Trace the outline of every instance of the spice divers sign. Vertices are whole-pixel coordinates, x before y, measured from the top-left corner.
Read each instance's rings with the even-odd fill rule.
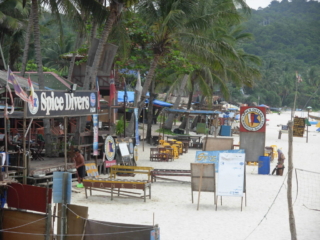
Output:
[[[42,117],[40,118],[59,116],[74,116],[91,115],[97,113],[97,92],[81,91],[72,92],[58,91],[35,91],[33,97],[33,104],[28,103],[26,114],[26,118],[31,118]]]

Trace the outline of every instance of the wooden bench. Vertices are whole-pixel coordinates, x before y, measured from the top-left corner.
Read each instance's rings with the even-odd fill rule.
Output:
[[[179,181],[181,180],[177,180],[169,178],[159,177],[160,176],[184,176],[191,177],[191,170],[186,170],[168,169],[153,169],[155,170],[151,171],[151,182],[156,182],[156,178],[164,179],[165,180],[175,181]],[[184,182],[183,180],[182,182]]]
[[[127,166],[119,165],[115,165],[110,167],[110,177],[115,179],[117,174],[117,173],[134,174],[147,174],[148,176],[148,180],[150,183],[151,177],[151,171],[155,168],[151,167],[135,166]]]
[[[118,189],[118,196],[127,196],[139,198],[143,198],[145,203],[146,201],[146,197],[149,196],[149,199],[151,199],[151,184],[149,181],[145,181],[137,180],[131,181],[122,179],[118,179],[88,178],[84,178],[83,181],[83,185],[85,188],[85,192],[86,198],[88,198],[87,193],[87,189],[91,190],[90,191],[90,196],[92,196],[92,190],[104,192],[111,193],[111,200],[113,200],[113,195],[115,187],[116,188]],[[139,189],[143,190],[143,196],[140,196],[140,194],[135,192],[120,190],[122,189]],[[149,188],[149,193],[148,195],[146,194],[146,189]]]

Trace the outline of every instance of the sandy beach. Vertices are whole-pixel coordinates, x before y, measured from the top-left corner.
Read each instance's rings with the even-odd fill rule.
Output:
[[[214,194],[210,192],[202,192],[198,212],[197,205],[198,192],[194,192],[194,203],[191,202],[191,189],[190,182],[178,182],[159,180],[152,184],[152,197],[145,202],[141,199],[116,197],[111,201],[109,193],[93,192],[93,196],[85,198],[84,189],[80,189],[80,193],[73,193],[71,203],[89,207],[89,219],[120,223],[141,224],[151,225],[158,224],[160,228],[160,239],[165,240],[183,239],[188,240],[202,240],[209,239],[222,240],[226,239],[239,240],[271,240],[286,240],[291,239],[289,226],[287,196],[288,144],[288,134],[282,134],[281,139],[277,139],[281,124],[285,125],[291,118],[290,112],[284,112],[280,115],[276,114],[267,114],[266,146],[276,145],[283,150],[287,158],[284,163],[286,167],[283,176],[258,174],[258,166],[252,165],[246,165],[247,195],[247,206],[244,206],[241,212],[241,197],[223,197],[223,205],[218,204],[218,211],[215,210],[214,199]],[[320,151],[320,133],[316,131],[317,127],[313,125],[309,128],[308,143],[306,143],[306,133],[303,138],[293,137],[293,160],[295,168],[304,170],[304,179],[298,173],[299,185],[298,192],[295,174],[293,181],[294,212],[298,239],[305,240],[315,240],[320,239],[320,165],[318,158]],[[150,145],[140,143],[139,148],[139,155],[138,166],[150,166],[156,169],[190,169],[190,163],[195,162],[195,154],[199,149],[190,149],[178,159],[171,162],[153,162],[149,161]],[[134,177],[125,177],[132,179],[146,179],[146,175],[138,174]],[[239,135],[233,135],[234,143],[239,143]],[[271,164],[271,172],[278,161],[274,160]],[[190,181],[190,177],[179,177],[178,179]],[[153,132],[160,127],[153,125]],[[319,211],[311,210],[315,208]]]

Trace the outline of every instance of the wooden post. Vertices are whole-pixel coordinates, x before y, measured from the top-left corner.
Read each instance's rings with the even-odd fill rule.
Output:
[[[165,119],[165,112],[163,115],[162,131],[163,131],[163,141],[164,139],[164,131],[163,127],[164,129]]]
[[[51,204],[48,204],[47,218],[46,225],[46,233],[45,240],[50,240],[51,238],[50,231],[51,233],[51,221],[52,215],[51,208]]]
[[[288,167],[287,192],[287,197],[289,216],[289,223],[291,236],[291,240],[297,240],[297,236],[295,223],[295,219],[293,210],[292,197],[292,181],[293,165],[292,158],[293,146],[292,141],[293,143],[293,122],[289,120],[288,125],[289,144],[288,157]]]
[[[66,217],[66,212],[67,206],[66,208],[67,200],[67,192],[68,178],[68,174],[66,171],[63,175],[62,190],[62,198],[61,211],[61,215],[60,232],[60,236],[61,234],[60,240],[64,240],[65,239],[66,229],[66,222],[67,224]]]
[[[143,110],[143,135],[142,133],[143,136],[142,141],[143,151],[144,153],[144,128],[145,114],[145,108],[143,108],[142,112]]]
[[[27,162],[26,147],[26,136],[27,135],[23,134],[23,184],[27,184],[27,177],[28,173],[27,168],[28,170],[27,166]],[[23,133],[27,132],[26,131],[26,119],[24,116],[23,121]],[[26,106],[26,102],[24,102],[25,104]]]
[[[65,157],[64,162],[65,162],[64,171],[67,171],[67,128],[68,130],[67,125],[67,117],[64,117],[64,141],[65,139],[64,144],[65,145],[64,152],[64,159]]]
[[[200,195],[202,186],[203,171],[204,166],[203,163],[201,167],[200,178],[199,182],[198,195],[198,199],[197,210],[199,210]]]
[[[295,91],[295,95],[293,108],[291,112],[291,121],[293,121],[295,110],[296,106],[297,92],[298,85],[298,81],[296,79],[295,83],[295,87],[296,87]]]

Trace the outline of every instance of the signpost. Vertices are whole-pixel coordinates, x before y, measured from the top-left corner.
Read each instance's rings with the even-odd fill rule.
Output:
[[[293,136],[296,137],[303,137],[305,129],[305,118],[294,117],[293,128]]]

